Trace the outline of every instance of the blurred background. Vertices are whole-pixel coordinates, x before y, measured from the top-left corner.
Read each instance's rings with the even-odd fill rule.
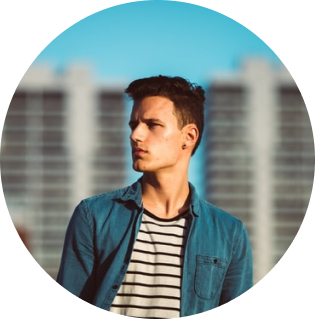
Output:
[[[128,185],[141,176],[132,171],[128,137],[128,123],[131,104],[124,96],[123,90],[133,79],[160,74],[184,77],[203,86],[207,93],[205,130],[202,144],[193,158],[189,175],[201,195],[211,202],[243,220],[249,233],[253,249],[255,283],[263,278],[281,258],[292,242],[303,220],[311,194],[314,174],[314,141],[308,113],[298,88],[286,68],[270,48],[246,28],[225,16],[205,8],[180,2],[142,1],[117,6],[97,13],[82,20],[61,34],[42,51],[23,77],[13,97],[6,117],[1,143],[1,178],[7,205],[13,221],[22,240],[32,255],[51,277],[56,278],[67,224],[75,206],[84,198]]]

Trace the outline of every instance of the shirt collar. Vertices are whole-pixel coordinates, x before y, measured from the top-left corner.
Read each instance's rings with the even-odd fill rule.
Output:
[[[132,186],[127,187],[125,191],[120,198],[121,200],[126,202],[129,201],[133,201],[138,207],[142,207],[142,191],[141,178],[139,178],[136,182],[131,185]]]
[[[130,186],[125,189],[125,191],[120,198],[121,200],[126,202],[129,201],[133,201],[140,209],[142,206],[142,188],[141,179],[140,177],[137,181]],[[191,201],[190,208],[190,213],[196,216],[199,216],[199,199],[200,201],[198,194],[197,194],[194,186],[190,183],[189,184]]]
[[[190,212],[194,215],[198,217],[199,215],[200,198],[199,197],[194,186],[190,183],[189,182],[190,193],[191,201],[190,208]]]

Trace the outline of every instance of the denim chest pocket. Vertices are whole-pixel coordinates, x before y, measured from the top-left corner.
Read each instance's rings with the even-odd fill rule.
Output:
[[[215,297],[218,290],[222,283],[224,276],[226,272],[227,265],[227,261],[216,257],[209,256],[197,255],[196,258],[195,283],[194,286],[196,294],[201,298],[205,299],[210,300]]]

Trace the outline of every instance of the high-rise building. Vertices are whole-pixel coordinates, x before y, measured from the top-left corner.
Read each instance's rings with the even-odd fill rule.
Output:
[[[217,74],[213,79],[209,88],[208,111],[206,117],[205,147],[206,151],[206,194],[209,201],[243,220],[248,230],[253,250],[254,264],[254,277],[255,283],[266,275],[285,253],[298,231],[306,212],[311,193],[314,174],[314,144],[311,125],[305,104],[297,86],[287,70],[283,67],[275,67],[263,60],[246,60],[238,72],[227,74]]]
[[[126,148],[126,116],[122,85],[111,86],[94,82],[87,67],[74,66],[59,74],[47,67],[30,67],[21,81],[12,99],[5,121],[1,147],[1,176],[6,202],[13,221],[20,235],[37,262],[55,279],[58,270],[66,227],[74,209],[81,199],[100,193],[125,186]]]

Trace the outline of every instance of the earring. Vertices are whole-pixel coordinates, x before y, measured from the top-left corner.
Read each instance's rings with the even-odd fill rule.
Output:
[[[185,149],[186,148],[186,144],[185,143],[182,147],[182,149]]]

